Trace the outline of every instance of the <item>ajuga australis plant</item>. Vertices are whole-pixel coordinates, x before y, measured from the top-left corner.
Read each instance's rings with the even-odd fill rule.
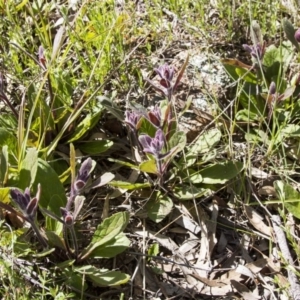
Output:
[[[41,187],[42,186],[38,185],[38,190],[36,196],[32,198],[30,196],[30,192],[29,188],[26,188],[24,193],[23,193],[18,189],[13,187],[10,191],[11,198],[12,198],[14,202],[18,205],[23,213],[25,220],[29,222],[37,237],[39,241],[44,248],[47,248],[48,244],[42,233],[40,231],[36,222],[36,214],[41,194]]]

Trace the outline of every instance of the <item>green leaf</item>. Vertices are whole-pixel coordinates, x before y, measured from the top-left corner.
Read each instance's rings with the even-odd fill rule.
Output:
[[[102,111],[100,110],[95,114],[91,113],[86,116],[79,124],[76,128],[75,131],[72,136],[68,141],[70,143],[75,141],[79,139],[95,126],[98,122],[100,118]]]
[[[274,183],[274,187],[279,198],[282,202],[285,208],[297,218],[300,219],[300,193],[293,188],[293,187],[288,184],[287,184],[282,181],[275,181]]]
[[[157,243],[155,243],[151,245],[148,250],[148,255],[151,256],[157,256],[159,252],[159,244]],[[151,258],[148,259],[151,260]]]
[[[139,124],[140,122],[139,134],[143,134],[142,133],[149,135],[150,137],[154,137],[157,130],[157,129],[149,120],[144,117],[141,117]]]
[[[81,260],[85,259],[86,258],[91,255],[92,252],[97,248],[103,245],[111,240],[124,230],[127,225],[129,221],[129,214],[126,212],[119,212],[106,219],[99,225],[98,225],[97,229],[94,234],[91,242],[88,247],[84,250],[81,256]]]
[[[296,124],[288,124],[282,128],[278,133],[274,141],[274,144],[282,144],[285,139],[298,138],[299,140],[300,134],[300,126]]]
[[[153,221],[157,223],[161,222],[172,210],[173,206],[173,201],[166,195],[164,195],[157,191],[147,203],[146,208],[148,213],[148,217]]]
[[[244,80],[245,82],[254,83],[252,84],[257,84],[257,76],[255,74],[248,70],[241,68],[236,68],[235,70],[238,76]]]
[[[88,286],[86,282],[87,281],[82,279],[86,278],[81,274],[83,273],[76,273],[76,268],[75,268],[71,266],[71,267],[68,268],[66,267],[61,268],[64,282],[68,285],[74,288],[74,290],[84,291],[86,290]]]
[[[171,151],[173,157],[177,153],[183,150],[186,144],[186,135],[185,133],[181,131],[178,131],[174,133],[168,142],[168,146],[170,151]],[[174,150],[174,151],[172,150],[173,148]]]
[[[82,267],[74,268],[74,271],[87,276],[92,280],[95,285],[103,287],[108,286],[114,286],[123,284],[127,283],[130,278],[130,276],[126,274],[119,271],[112,271],[105,269],[97,269],[96,267],[92,266],[84,266]]]
[[[9,132],[9,131],[2,128],[0,128],[0,149],[4,146],[6,145],[8,147],[9,151],[15,153],[17,144],[17,140],[15,136]]]
[[[248,142],[255,143],[262,142],[269,146],[270,142],[268,135],[268,132],[262,130],[256,129],[250,129],[250,131],[249,132],[245,134],[245,137]]]
[[[236,119],[237,121],[250,122],[257,121],[257,114],[252,112],[247,109],[243,109],[239,111],[238,111],[236,115]]]
[[[121,161],[116,159],[110,158],[108,158],[108,161],[117,163],[123,166],[124,166],[134,169],[138,170],[138,167],[134,164],[127,162]]]
[[[174,196],[175,196],[180,200],[190,200],[202,197],[203,196],[207,196],[211,194],[211,190],[204,188],[198,188],[194,186],[191,184],[181,184],[183,185],[178,185],[174,187],[174,192],[173,190]]]
[[[134,183],[119,181],[112,181],[108,184],[110,185],[118,188],[130,190],[142,189],[143,188],[151,187],[151,184],[149,182],[143,183]]]
[[[39,158],[35,182],[33,183],[34,193],[36,193],[38,184],[41,183],[41,198],[39,202],[39,206],[43,208],[47,209],[56,215],[61,217],[60,207],[65,207],[67,200],[64,188],[60,181],[58,176],[48,163],[43,160]],[[57,224],[57,221],[49,217],[46,217],[46,226],[48,230],[56,231],[56,232],[61,230],[61,224]]]
[[[7,204],[11,202],[10,197],[9,198],[10,194],[10,188],[0,188],[0,202]]]
[[[229,180],[233,178],[239,174],[243,168],[243,163],[239,162],[227,161],[227,162],[215,164],[200,171],[200,173],[203,179],[203,183],[210,184],[224,184]]]
[[[51,231],[46,231],[45,233],[47,237],[49,244],[54,247],[57,247],[66,251],[66,247],[63,239],[58,235],[55,232]]]
[[[142,162],[139,166],[140,171],[147,173],[157,174],[157,168],[156,161],[154,160],[147,160],[149,161]]]
[[[282,26],[283,24],[283,29],[287,37],[290,41],[296,48],[299,52],[299,45],[294,36],[296,31],[294,27],[290,21],[286,18],[284,18],[283,21]]]
[[[248,109],[251,113],[256,114],[256,118],[261,117],[263,117],[266,111],[266,103],[265,99],[261,96],[257,94],[257,85],[250,83],[246,82],[243,86],[243,89],[241,94],[240,95],[239,100],[242,105],[244,109]]]
[[[69,267],[73,265],[75,265],[73,264],[77,261],[73,259],[73,260],[71,259],[69,260],[64,261],[61,263],[57,263],[56,262],[55,267],[62,269],[68,268]]]
[[[291,138],[291,137],[295,138],[296,137],[300,137],[300,125],[294,124],[288,124],[280,130],[280,134],[283,138],[285,136]]]
[[[186,170],[187,173],[184,175],[188,176],[184,178],[183,181],[188,183],[191,182],[194,184],[197,184],[203,182],[202,175],[201,177],[200,171],[196,171],[193,169],[189,168],[188,171]]]
[[[205,132],[201,135],[200,135],[192,146],[190,150],[187,155],[193,154],[197,154],[198,155],[206,153],[210,151],[218,144],[222,136],[221,131],[215,128]]]
[[[124,116],[121,112],[120,108],[110,99],[104,96],[98,96],[97,99],[101,104],[102,105],[111,113],[120,121],[123,122],[124,120]]]
[[[115,237],[106,243],[96,248],[89,256],[89,257],[98,258],[110,258],[114,257],[120,253],[121,253],[126,250],[129,246],[130,245],[130,241],[123,232],[121,232]]]
[[[50,249],[45,249],[44,251],[33,254],[32,253],[32,257],[37,258],[47,257],[48,256],[55,251],[55,248],[48,248]]]
[[[281,82],[282,78],[282,72],[286,70],[290,65],[290,63],[294,55],[294,52],[290,42],[283,42],[278,48],[274,45],[269,46],[266,50],[263,61],[263,63],[266,68],[265,74],[269,82],[274,81],[275,83],[277,82]]]
[[[252,66],[247,65],[236,59],[222,59],[221,61],[228,74],[231,76],[234,81],[238,80],[240,79],[240,75],[243,74],[248,71],[251,70]]]
[[[25,188],[30,187],[33,183],[35,181],[38,165],[38,152],[36,148],[29,148],[24,159],[21,163],[20,168],[19,182],[18,186],[22,189],[25,190]]]
[[[214,128],[207,131],[200,135],[189,149],[186,155],[186,156],[185,160],[183,156],[180,161],[180,164],[182,164],[186,167],[188,167],[194,164],[198,155],[201,155],[210,152],[219,142],[222,136],[221,131],[215,128]]]
[[[91,155],[95,155],[100,154],[106,151],[113,146],[113,141],[107,140],[100,140],[96,141],[89,141],[82,143],[79,144],[78,147],[81,151],[87,154]]]
[[[8,159],[8,149],[7,145],[6,145],[1,148],[3,149],[0,149],[0,186],[4,187],[6,183],[8,178],[8,168],[9,164]]]

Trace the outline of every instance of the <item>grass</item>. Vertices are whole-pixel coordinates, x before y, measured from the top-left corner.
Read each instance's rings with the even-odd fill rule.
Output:
[[[0,86],[0,200],[1,206],[0,251],[0,292],[3,299],[155,299],[221,298],[231,293],[244,298],[248,292],[260,294],[259,289],[272,290],[270,299],[282,299],[290,293],[288,266],[290,258],[273,253],[283,251],[270,233],[272,229],[272,214],[280,214],[296,271],[299,265],[298,236],[298,219],[300,215],[298,186],[299,168],[299,114],[296,82],[298,55],[294,46],[286,46],[281,24],[286,16],[296,28],[296,12],[276,2],[249,1],[240,3],[225,0],[207,1],[174,0],[162,1],[78,1],[72,8],[62,1],[23,1],[17,4],[0,0],[1,27],[0,46],[0,71],[3,76]],[[211,61],[222,62],[236,84],[222,87],[223,95],[208,92],[209,106],[214,106],[214,111],[196,130],[196,139],[189,141],[181,130],[182,110],[195,113],[190,119],[196,118],[198,109],[187,105],[189,96],[200,92],[190,83],[203,80],[188,63],[176,97],[184,103],[181,109],[174,109],[171,102],[164,102],[151,87],[163,88],[155,81],[153,69],[165,63],[175,66],[176,78],[189,52],[189,56],[203,54]],[[251,44],[251,23],[255,19],[268,45],[276,44],[281,61],[280,67],[270,75],[261,65],[256,71],[240,68],[241,76],[235,73],[237,59],[251,65],[250,58],[242,48],[242,44]],[[34,195],[26,208],[19,210],[11,191],[13,187],[24,191],[28,186],[39,201],[39,210],[34,209]],[[271,109],[264,100],[272,95],[269,89],[271,81],[276,82],[276,98],[286,94],[283,104]],[[164,153],[147,152],[143,138],[146,134],[165,145]],[[165,125],[159,125],[165,135],[160,141],[155,124],[155,111],[150,107],[156,100]],[[31,216],[49,246],[40,245],[27,224]],[[125,111],[140,113],[145,116],[132,128],[124,116]],[[235,270],[239,265],[247,268],[256,281],[246,280]],[[86,176],[80,173],[89,156],[93,159]],[[249,92],[254,75],[260,95]],[[232,279],[233,288],[225,288],[219,281],[226,282],[225,275]],[[290,63],[285,67],[288,51],[294,51]],[[75,191],[76,184],[84,184],[84,190]],[[71,211],[68,206],[73,194],[75,200]],[[296,86],[290,96],[286,88]],[[227,64],[222,58],[234,59]],[[145,77],[154,81],[148,84]],[[42,195],[39,199],[39,183]]]

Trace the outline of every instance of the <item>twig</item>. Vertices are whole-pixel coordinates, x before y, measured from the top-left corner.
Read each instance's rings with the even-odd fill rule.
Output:
[[[273,215],[271,220],[273,225],[274,230],[277,240],[277,242],[282,253],[282,255],[286,260],[290,266],[291,267],[287,268],[289,283],[290,281],[290,294],[294,300],[300,300],[300,285],[294,271],[294,265],[292,257],[289,250],[286,238],[284,232],[281,227],[281,223],[280,216],[278,215]]]
[[[16,110],[10,102],[6,95],[5,94],[0,92],[0,99],[2,99],[6,105],[8,105],[11,110],[15,116],[17,118],[18,118],[18,114]]]

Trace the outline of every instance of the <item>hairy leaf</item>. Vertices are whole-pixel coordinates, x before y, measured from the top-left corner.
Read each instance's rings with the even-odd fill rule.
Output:
[[[74,271],[78,273],[83,274],[87,276],[92,280],[95,285],[104,287],[105,286],[113,286],[117,285],[124,284],[130,279],[130,276],[126,274],[119,271],[112,271],[105,269],[97,269],[96,267],[87,265],[87,266],[80,267],[78,268],[74,268]]]
[[[203,183],[210,184],[223,184],[225,183],[239,174],[243,168],[243,163],[239,162],[227,161],[227,162],[215,164],[204,169],[200,171],[200,173],[203,179]]]
[[[103,245],[113,239],[120,233],[124,230],[127,225],[129,221],[129,214],[126,212],[119,212],[106,219],[99,225],[98,226],[94,234],[91,242],[87,248],[82,253],[80,258],[81,260],[85,259],[90,256],[93,251],[99,247]]]
[[[173,202],[169,197],[158,192],[153,195],[151,199],[147,202],[146,208],[148,213],[148,217],[153,221],[157,223],[161,222],[171,211],[173,207]]]

